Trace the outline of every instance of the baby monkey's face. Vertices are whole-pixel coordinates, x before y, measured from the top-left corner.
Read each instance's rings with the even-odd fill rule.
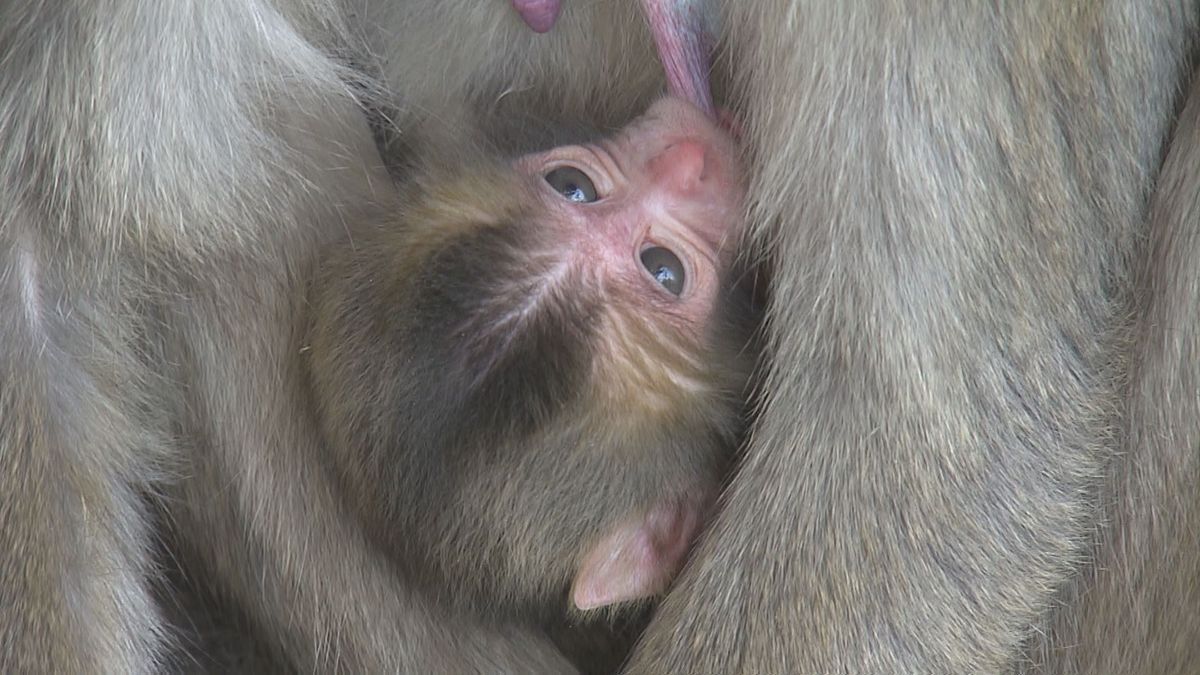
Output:
[[[315,287],[310,361],[324,425],[348,467],[379,492],[362,496],[360,506],[387,533],[396,552],[466,607],[499,615],[558,613],[567,590],[574,609],[593,610],[647,598],[663,591],[678,572],[715,496],[743,426],[744,390],[752,359],[746,348],[752,323],[729,279],[744,194],[732,137],[690,104],[666,98],[612,138],[587,145],[561,147],[507,163],[492,155],[430,167],[405,186],[410,201],[393,222],[365,224],[328,263]]]
[[[686,335],[697,336],[706,327],[718,295],[723,271],[729,266],[744,194],[732,138],[691,104],[670,98],[660,101],[614,137],[589,144],[565,146],[520,158],[515,166],[537,184],[535,191],[547,215],[546,226],[568,256],[567,265],[585,267],[602,281],[612,295],[652,311]]]

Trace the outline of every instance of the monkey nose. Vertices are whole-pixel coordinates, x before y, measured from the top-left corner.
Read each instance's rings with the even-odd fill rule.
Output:
[[[705,178],[707,146],[697,140],[685,139],[672,143],[651,160],[651,172],[657,182],[663,189],[680,194],[687,195],[700,188]]]

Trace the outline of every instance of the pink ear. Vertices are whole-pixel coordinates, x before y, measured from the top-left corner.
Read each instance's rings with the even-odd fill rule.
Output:
[[[682,565],[699,526],[701,510],[689,500],[661,502],[643,516],[621,524],[587,553],[573,583],[572,598],[575,605],[583,611],[655,595],[663,591]]]

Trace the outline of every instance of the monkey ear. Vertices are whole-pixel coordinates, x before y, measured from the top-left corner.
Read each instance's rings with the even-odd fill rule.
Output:
[[[700,510],[690,500],[659,502],[644,516],[621,523],[586,554],[574,581],[571,594],[574,605],[582,611],[656,595],[664,590],[682,565],[697,531],[700,520]]]

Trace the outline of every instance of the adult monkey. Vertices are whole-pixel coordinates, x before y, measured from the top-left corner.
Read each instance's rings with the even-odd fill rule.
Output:
[[[736,83],[755,160],[758,238],[777,255],[771,332],[774,354],[759,425],[714,529],[646,635],[629,672],[927,672],[1184,673],[1198,663],[1200,543],[1197,538],[1197,303],[1196,101],[1183,119],[1156,208],[1149,250],[1142,244],[1147,200],[1195,43],[1195,8],[1179,3],[1098,3],[1075,7],[1036,4],[994,9],[769,2],[730,3],[727,16]]]
[[[242,0],[164,3],[135,0],[57,3],[17,0],[0,5],[0,314],[0,669],[19,672],[145,672],[157,670],[174,640],[153,595],[163,578],[151,553],[160,533],[143,496],[152,495],[188,576],[243,612],[269,645],[301,671],[565,672],[569,664],[541,632],[456,617],[399,583],[391,562],[365,540],[327,463],[300,368],[306,283],[324,246],[361,203],[384,209],[395,196],[381,168],[358,102],[360,75],[329,54],[361,56],[357,18],[333,2]],[[637,113],[658,89],[650,46],[634,6],[600,4],[577,12],[573,39],[553,42],[540,55],[555,67],[528,62],[517,69],[557,79],[534,93],[563,113],[587,111],[616,123]],[[507,6],[474,11],[515,55],[530,50],[535,39]],[[423,72],[403,91],[422,104],[451,84],[459,90],[475,79],[467,63],[460,82],[440,77],[444,63]],[[614,60],[575,67],[596,52],[584,36],[597,24]],[[398,26],[423,35],[433,18],[402,16]],[[465,7],[427,2],[431,14]],[[468,36],[475,24],[461,18],[459,32]]]
[[[1200,443],[1200,396],[1200,285],[1195,262],[1200,258],[1200,81],[1193,76],[1186,104],[1174,132],[1151,204],[1146,252],[1136,267],[1136,317],[1126,421],[1129,455],[1110,476],[1108,486],[1124,505],[1114,513],[1110,536],[1090,574],[1070,589],[1069,602],[1053,617],[1054,639],[1042,642],[1033,657],[1051,672],[1082,673],[1169,673],[1194,671],[1196,661],[1194,608],[1200,607],[1200,584],[1196,583],[1200,530],[1194,524],[1200,505],[1197,447]]]
[[[728,3],[723,22],[756,177],[758,239],[777,260],[770,330],[774,354],[762,417],[714,532],[658,618],[631,668],[647,672],[973,672],[1027,669],[1171,672],[1194,663],[1193,586],[1194,461],[1188,444],[1194,391],[1160,368],[1193,366],[1152,320],[1166,316],[1190,338],[1196,329],[1180,311],[1195,271],[1164,246],[1149,313],[1132,333],[1126,317],[1138,306],[1128,262],[1141,258],[1146,204],[1194,48],[1195,8],[1180,2],[1037,3],[999,7],[767,1]],[[450,626],[432,609],[393,589],[382,562],[363,552],[320,471],[294,380],[287,327],[297,278],[340,210],[325,195],[370,198],[370,154],[332,54],[355,50],[358,19],[330,3],[245,0],[59,3],[9,0],[0,9],[0,495],[0,607],[0,659],[32,670],[150,671],[161,646],[137,490],[157,485],[155,468],[180,473],[188,508],[174,514],[203,557],[259,604],[252,609],[297,663],[312,667],[472,670],[561,666],[535,637],[478,626]],[[461,90],[534,116],[620,120],[637,112],[657,84],[630,4],[571,2],[550,34],[525,36],[503,3],[397,3],[399,22],[366,21],[404,56],[384,69],[415,106]],[[1159,404],[1175,438],[1119,433],[1130,335],[1139,337],[1137,421]],[[171,461],[195,446],[196,461],[180,471]],[[424,618],[421,641],[400,616]],[[1156,227],[1189,226],[1169,210]]]

